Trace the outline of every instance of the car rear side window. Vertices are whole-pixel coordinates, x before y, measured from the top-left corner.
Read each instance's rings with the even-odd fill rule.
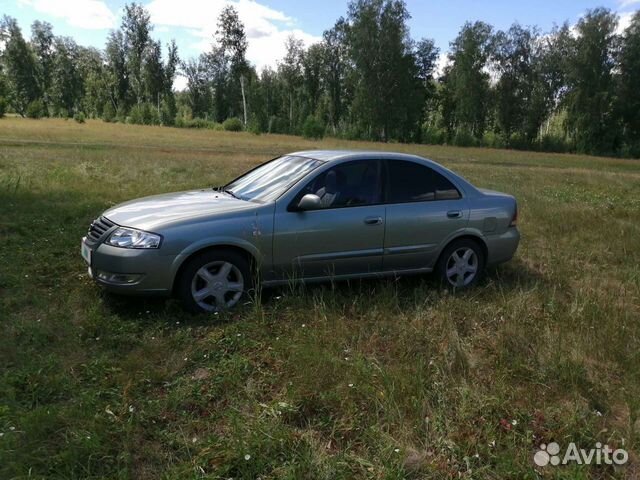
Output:
[[[403,203],[442,200],[453,200],[461,198],[460,192],[449,180],[439,173],[428,167],[414,162],[395,160],[387,161],[389,178],[388,183],[387,203]]]

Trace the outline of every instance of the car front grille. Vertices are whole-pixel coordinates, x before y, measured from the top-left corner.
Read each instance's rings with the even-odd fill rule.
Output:
[[[110,229],[116,225],[105,217],[102,216],[92,222],[89,228],[88,233],[88,237],[94,241],[100,240],[105,233]]]

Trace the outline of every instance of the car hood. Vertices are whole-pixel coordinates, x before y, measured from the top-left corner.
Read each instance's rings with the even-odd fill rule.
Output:
[[[237,199],[228,194],[210,189],[202,189],[151,196],[133,200],[115,206],[104,212],[104,216],[118,225],[153,231],[166,225],[180,223],[199,218],[246,210],[255,208],[256,204],[251,202]]]

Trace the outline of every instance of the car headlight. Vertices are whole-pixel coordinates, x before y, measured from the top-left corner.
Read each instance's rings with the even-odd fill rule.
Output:
[[[159,248],[162,238],[160,235],[135,229],[124,227],[119,227],[111,233],[106,242],[107,244],[118,247],[127,248],[147,249],[154,248]]]

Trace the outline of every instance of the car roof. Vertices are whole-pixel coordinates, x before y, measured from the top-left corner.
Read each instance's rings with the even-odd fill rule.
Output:
[[[479,190],[469,182],[461,176],[436,162],[416,155],[387,151],[344,150],[309,150],[287,154],[290,156],[295,156],[313,159],[325,162],[336,162],[344,160],[399,160],[416,161],[430,166],[451,179],[455,178],[458,186],[462,185],[467,195],[474,195],[480,194]]]
[[[361,159],[388,159],[411,160],[418,160],[425,161],[425,158],[414,155],[395,152],[381,151],[349,150],[307,150],[288,154],[288,155],[309,158],[327,162],[331,162],[348,159],[352,160]]]

